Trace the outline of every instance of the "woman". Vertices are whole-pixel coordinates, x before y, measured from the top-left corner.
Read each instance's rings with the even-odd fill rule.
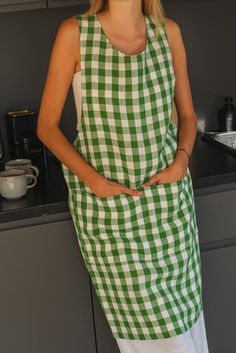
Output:
[[[113,334],[122,353],[208,353],[205,331],[202,302],[199,241],[196,220],[191,176],[188,165],[195,138],[197,121],[193,106],[188,77],[185,51],[179,26],[172,20],[165,17],[160,1],[154,0],[92,0],[90,8],[86,13],[64,20],[59,28],[53,49],[40,109],[37,131],[38,136],[61,162],[69,193],[69,206],[83,256],[94,287]],[[77,129],[78,134],[72,145],[64,136],[58,126],[65,99],[72,81],[78,117]],[[178,111],[179,124],[176,120]]]

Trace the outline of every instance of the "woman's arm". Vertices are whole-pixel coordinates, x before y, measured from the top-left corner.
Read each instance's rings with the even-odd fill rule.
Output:
[[[90,187],[98,181],[104,179],[95,169],[86,162],[65,137],[59,128],[59,123],[67,94],[72,81],[76,66],[80,61],[79,52],[80,42],[79,25],[73,17],[63,21],[58,30],[51,54],[47,77],[42,97],[38,119],[37,128],[37,136],[59,160]]]
[[[176,79],[175,96],[174,98],[178,115],[178,148],[183,148],[191,155],[196,136],[197,128],[197,118],[194,110],[190,86],[188,75],[186,53],[180,29],[177,23],[169,18],[165,18],[165,20],[169,43],[172,55],[172,61]],[[173,164],[179,164],[186,168],[189,162],[187,154],[181,150],[177,150]]]

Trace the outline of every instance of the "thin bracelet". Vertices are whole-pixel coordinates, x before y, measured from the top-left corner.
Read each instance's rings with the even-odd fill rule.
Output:
[[[187,155],[189,160],[190,160],[190,156],[187,151],[183,148],[177,148],[177,150],[183,150]]]

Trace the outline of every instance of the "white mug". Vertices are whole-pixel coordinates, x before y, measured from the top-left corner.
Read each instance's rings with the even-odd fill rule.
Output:
[[[16,169],[13,169],[9,170],[5,170],[0,172],[0,193],[4,198],[13,199],[18,198],[26,194],[28,189],[33,187],[37,184],[37,179],[35,175],[29,174],[24,170]],[[32,184],[28,184],[28,179],[32,180],[33,178],[33,182]]]
[[[29,159],[20,158],[18,159],[13,159],[6,162],[4,168],[5,166],[5,170],[16,169],[21,169],[25,170],[27,174],[31,174],[36,176],[37,178],[39,174],[39,170],[36,166],[32,165],[32,161]]]

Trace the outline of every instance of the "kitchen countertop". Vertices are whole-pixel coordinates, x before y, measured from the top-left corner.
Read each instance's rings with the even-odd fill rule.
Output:
[[[33,162],[40,170],[37,185],[33,188],[28,190],[27,194],[19,199],[12,200],[6,199],[0,196],[0,229],[9,229],[17,226],[24,226],[32,224],[53,222],[59,219],[66,219],[71,218],[68,205],[68,193],[67,186],[62,173],[60,162],[55,158],[49,155],[48,162],[48,174],[40,163]],[[220,192],[226,190],[236,189],[236,157],[228,153],[221,148],[203,140],[201,137],[202,133],[198,132],[196,138],[189,165],[193,186],[195,196],[210,193]],[[3,163],[0,163],[0,170],[3,170]]]

